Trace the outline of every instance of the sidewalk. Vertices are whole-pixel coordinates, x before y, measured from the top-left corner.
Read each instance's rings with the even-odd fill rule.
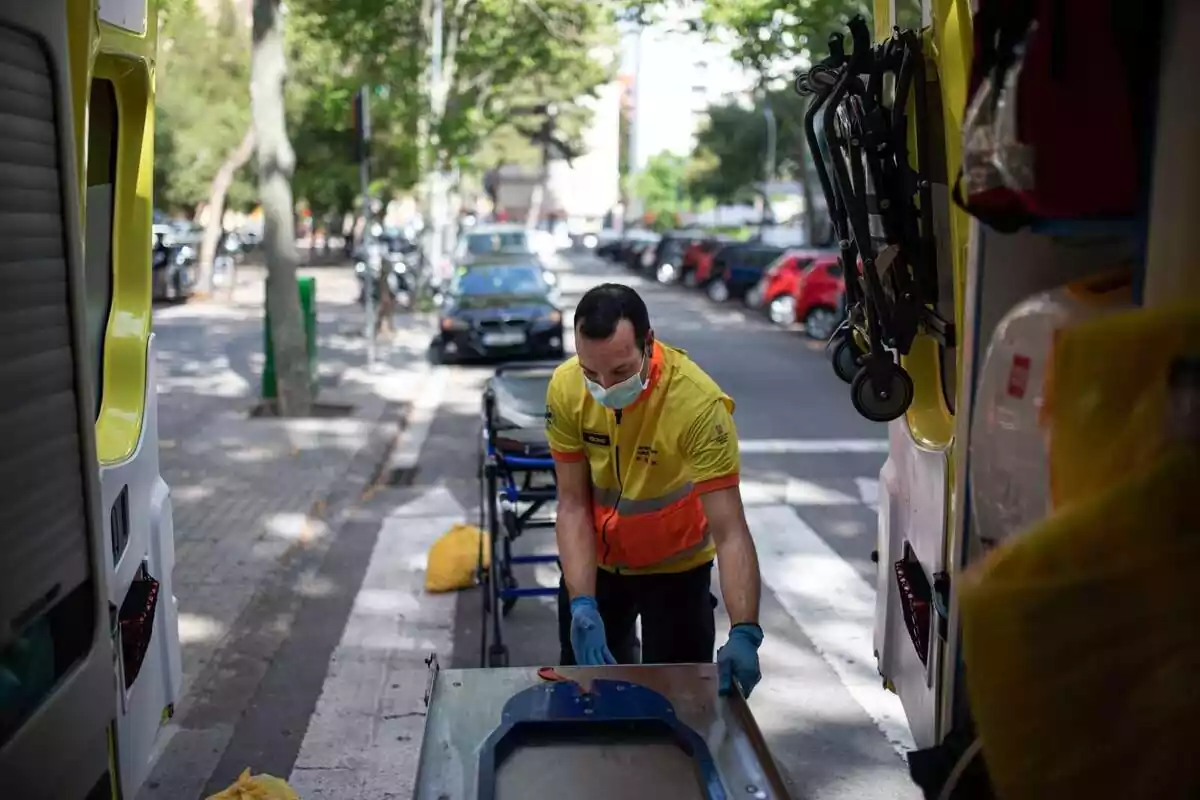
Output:
[[[377,478],[429,369],[424,354],[430,337],[426,320],[398,316],[399,334],[379,346],[376,370],[369,369],[353,274],[345,269],[301,270],[317,278],[320,401],[346,409],[346,413],[293,420],[250,417],[258,398],[262,360],[263,271],[250,268],[241,270],[232,302],[185,305],[155,309],[155,335],[162,473],[171,489],[176,549],[175,592],[179,602],[185,693],[163,735],[163,754],[140,796],[180,798],[195,795],[221,754],[233,727],[289,630],[301,598],[323,591],[312,579],[343,522]]]

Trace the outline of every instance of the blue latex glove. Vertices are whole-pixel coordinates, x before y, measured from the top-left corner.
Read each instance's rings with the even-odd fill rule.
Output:
[[[739,623],[732,628],[727,643],[718,650],[717,659],[719,678],[719,694],[728,696],[734,689],[735,683],[741,690],[744,696],[748,697],[761,678],[758,650],[763,640],[763,630],[755,623]]]
[[[590,596],[581,596],[573,599],[570,605],[572,616],[570,636],[576,663],[580,666],[596,666],[616,663],[615,659],[607,646],[604,625],[594,598]]]

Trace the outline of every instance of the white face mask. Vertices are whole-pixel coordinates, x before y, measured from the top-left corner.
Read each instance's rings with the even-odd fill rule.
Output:
[[[632,404],[647,387],[647,382],[642,379],[642,371],[645,366],[645,356],[643,355],[642,364],[638,371],[626,379],[606,389],[596,382],[584,377],[585,384],[589,392],[598,403],[612,410],[620,410]]]

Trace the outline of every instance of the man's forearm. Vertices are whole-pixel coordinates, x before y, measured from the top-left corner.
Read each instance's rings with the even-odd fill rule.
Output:
[[[575,507],[559,508],[556,523],[556,536],[561,566],[569,594],[572,599],[584,595],[595,595],[596,566],[596,547],[594,538],[592,517],[588,509]]]
[[[759,568],[754,542],[748,531],[744,529],[718,537],[717,554],[722,595],[731,624],[759,622],[759,608],[761,589]]]

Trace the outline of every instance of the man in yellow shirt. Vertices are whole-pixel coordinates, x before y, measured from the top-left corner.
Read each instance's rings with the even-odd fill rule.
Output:
[[[732,399],[682,351],[656,341],[643,300],[628,286],[606,283],[587,292],[577,306],[575,324],[577,356],[559,365],[547,389],[546,429],[556,468],[558,503],[556,533],[563,578],[559,600],[559,630],[562,664],[632,663],[633,624],[641,617],[644,663],[711,663],[715,641],[714,598],[710,591],[713,560],[719,558],[721,589],[732,625],[728,639],[717,655],[722,693],[736,686],[747,696],[760,678],[758,652],[764,634],[758,624],[760,581],[756,551],[744,517],[739,486],[739,454]]]

